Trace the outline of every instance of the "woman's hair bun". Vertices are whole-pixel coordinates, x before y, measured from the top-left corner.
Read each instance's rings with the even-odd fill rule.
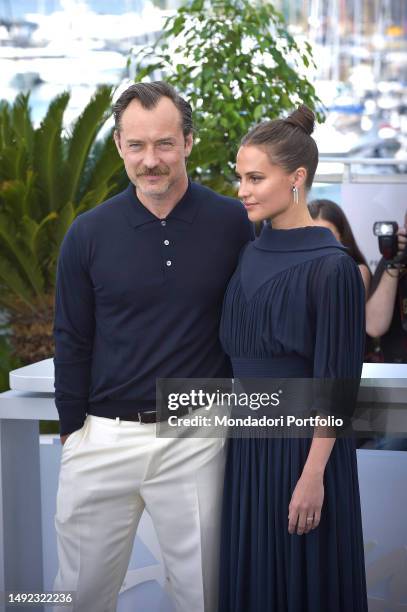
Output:
[[[309,135],[313,134],[315,123],[315,116],[313,112],[310,108],[303,104],[302,104],[292,113],[284,120],[285,122],[302,129]]]

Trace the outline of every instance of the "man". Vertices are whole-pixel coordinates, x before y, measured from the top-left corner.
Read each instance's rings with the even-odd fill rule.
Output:
[[[76,591],[75,611],[110,612],[116,609],[117,595],[126,572],[139,519],[145,508],[151,516],[159,539],[177,611],[186,612],[216,612],[217,551],[223,470],[223,445],[220,439],[175,439],[156,437],[155,378],[211,378],[231,376],[230,367],[218,341],[218,327],[224,291],[243,245],[251,238],[251,227],[241,204],[187,180],[186,162],[193,145],[191,107],[166,82],[134,84],[123,93],[114,106],[116,146],[130,180],[127,190],[76,218],[63,241],[58,267],[55,324],[55,385],[63,448],[57,503],[56,524],[60,568],[53,588]]]

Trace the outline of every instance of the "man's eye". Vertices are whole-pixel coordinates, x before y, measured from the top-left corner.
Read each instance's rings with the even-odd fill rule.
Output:
[[[158,144],[158,148],[161,150],[170,150],[173,148],[174,144],[171,142],[163,142]]]
[[[139,143],[131,143],[129,146],[129,148],[133,150],[137,150],[141,149],[141,146],[143,146]]]

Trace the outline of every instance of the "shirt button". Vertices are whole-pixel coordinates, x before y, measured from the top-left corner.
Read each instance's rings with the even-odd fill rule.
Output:
[[[166,226],[166,220],[161,220],[161,224],[162,226]]]
[[[164,240],[164,245],[168,246],[169,244],[169,240]]]
[[[171,260],[167,260],[166,263],[166,264],[168,267],[172,265],[172,264]]]

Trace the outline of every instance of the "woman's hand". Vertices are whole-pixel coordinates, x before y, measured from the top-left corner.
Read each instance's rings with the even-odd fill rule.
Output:
[[[323,504],[324,495],[323,474],[308,472],[304,470],[294,490],[289,506],[289,517],[288,530],[290,534],[296,533],[299,535],[305,534],[317,527],[320,521],[322,504]]]

